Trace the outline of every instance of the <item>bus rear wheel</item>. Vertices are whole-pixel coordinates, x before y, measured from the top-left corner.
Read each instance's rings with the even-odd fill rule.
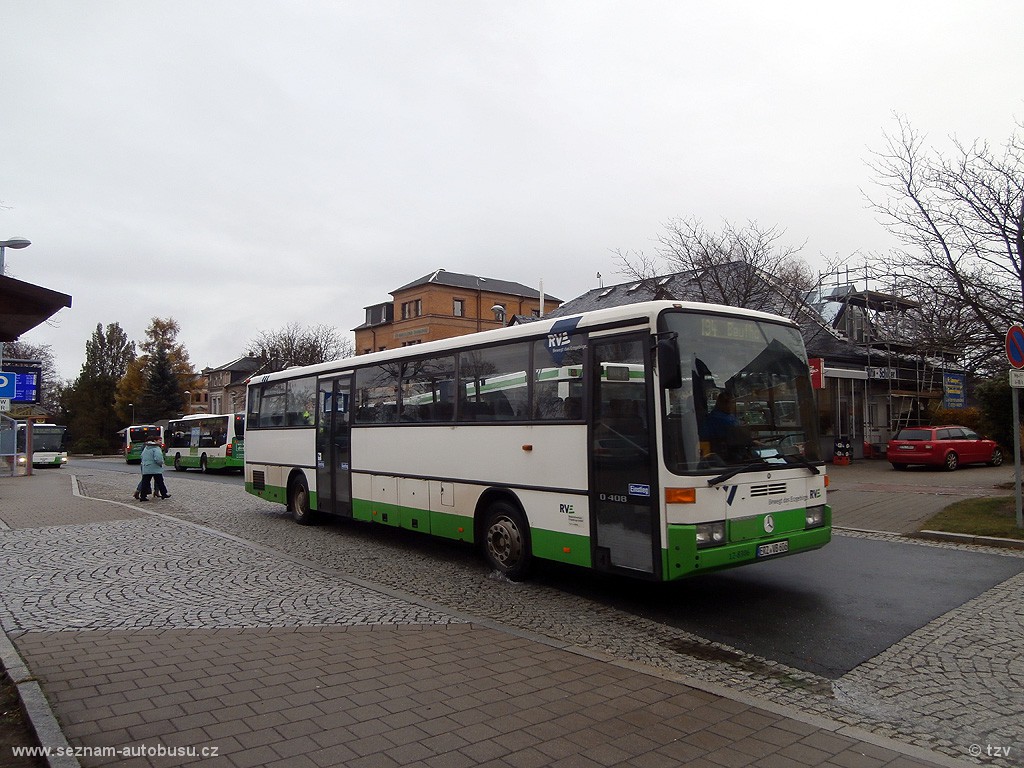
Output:
[[[182,465],[181,460],[180,454],[175,454],[173,465],[175,470],[181,472],[186,471],[186,467]]]
[[[290,486],[288,507],[294,520],[301,525],[312,525],[315,521],[315,514],[310,508],[310,501],[308,487],[306,481],[300,477],[293,481]]]
[[[514,581],[523,579],[528,576],[532,563],[529,528],[520,510],[507,501],[500,501],[491,505],[487,510],[484,522],[484,554],[490,564],[501,574]]]

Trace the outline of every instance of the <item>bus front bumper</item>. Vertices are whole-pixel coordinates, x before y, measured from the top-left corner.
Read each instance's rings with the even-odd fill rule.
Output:
[[[668,525],[668,547],[665,551],[664,580],[673,580],[703,573],[707,573],[813,550],[825,546],[831,539],[830,513],[825,524],[814,528],[781,532],[776,535],[704,548],[696,547],[696,525]]]

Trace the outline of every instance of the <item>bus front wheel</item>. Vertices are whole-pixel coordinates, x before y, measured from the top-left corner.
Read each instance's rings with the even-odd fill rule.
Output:
[[[489,563],[501,574],[514,581],[523,579],[528,576],[532,563],[529,528],[520,510],[507,501],[499,501],[488,507],[484,523],[484,553]]]
[[[311,525],[314,521],[314,514],[310,507],[310,501],[308,487],[304,478],[297,478],[291,485],[289,496],[289,509],[294,520],[301,525]]]

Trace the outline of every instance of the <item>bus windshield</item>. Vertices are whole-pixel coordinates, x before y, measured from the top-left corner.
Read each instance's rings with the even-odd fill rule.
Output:
[[[815,404],[802,340],[797,328],[755,319],[675,312],[662,315],[663,330],[676,333],[682,370],[682,387],[665,390],[665,459],[667,467],[676,474],[714,471],[760,464],[771,466],[800,465],[821,461]]]
[[[131,427],[129,435],[130,442],[135,443],[137,442],[142,443],[153,440],[159,441],[162,437],[160,428],[156,426],[142,426],[138,427]]]
[[[36,425],[33,429],[33,451],[38,452],[60,452],[64,450],[64,439],[66,427],[62,426],[48,426]]]

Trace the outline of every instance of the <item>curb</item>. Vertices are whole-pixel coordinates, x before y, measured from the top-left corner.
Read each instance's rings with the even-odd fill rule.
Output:
[[[930,530],[923,530],[913,534],[908,534],[908,538],[914,538],[937,541],[943,541],[964,544],[971,544],[1020,550],[1024,550],[1024,540],[995,537],[990,537]]]
[[[50,752],[40,756],[52,768],[81,768],[79,761],[74,756],[74,749],[67,740],[39,684],[31,674],[27,666],[4,630],[0,629],[0,662],[6,675],[15,687],[25,719],[41,746]]]

